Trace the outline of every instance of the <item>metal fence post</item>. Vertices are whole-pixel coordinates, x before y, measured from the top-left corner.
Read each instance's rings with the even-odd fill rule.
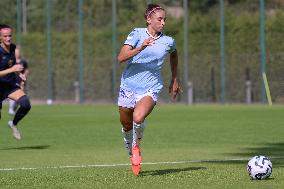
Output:
[[[51,41],[52,40],[51,35],[51,18],[52,2],[51,0],[47,0],[47,54],[48,72],[48,91],[47,104],[50,105],[53,103],[53,73],[52,58]]]
[[[189,104],[193,104],[193,86],[192,82],[188,81],[187,86],[187,103]]]
[[[189,83],[188,74],[188,58],[189,60],[188,53],[188,0],[183,0],[184,18],[183,23],[184,21],[184,28],[183,45],[183,84],[185,88],[185,91],[189,90],[188,89],[188,81]],[[187,103],[189,100],[187,94],[184,101]]]
[[[221,84],[220,82],[221,88],[221,94],[220,98],[222,104],[223,103],[225,102],[225,45],[224,32],[225,34],[224,27],[224,0],[220,0],[220,56],[221,60],[220,65],[221,74],[220,79],[221,77]]]
[[[260,39],[261,57],[261,70],[260,75],[261,77],[263,73],[266,73],[266,57],[265,40],[265,15],[264,11],[265,7],[264,4],[264,0],[260,0]],[[266,94],[264,84],[264,83],[265,82],[261,82],[261,97],[262,103],[265,103],[266,101]],[[263,79],[261,80],[263,81]]]
[[[84,29],[83,28],[83,0],[79,0],[78,13],[79,11],[79,79],[80,97],[80,103],[83,103],[84,101],[84,57],[83,55],[84,51],[83,47],[84,43],[83,36]]]

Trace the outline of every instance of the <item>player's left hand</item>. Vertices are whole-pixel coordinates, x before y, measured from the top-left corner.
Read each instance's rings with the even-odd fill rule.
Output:
[[[173,100],[175,100],[177,95],[178,94],[182,92],[183,92],[181,86],[176,78],[173,78],[171,81],[169,88],[169,92],[171,97],[172,97]]]
[[[26,77],[25,74],[21,73],[19,73],[19,77],[23,80],[21,81],[26,81]]]

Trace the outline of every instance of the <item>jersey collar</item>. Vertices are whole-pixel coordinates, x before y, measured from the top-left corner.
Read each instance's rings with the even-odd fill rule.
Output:
[[[149,36],[155,40],[159,39],[163,34],[162,32],[156,37],[152,36],[148,31],[147,28],[145,28],[146,32]]]

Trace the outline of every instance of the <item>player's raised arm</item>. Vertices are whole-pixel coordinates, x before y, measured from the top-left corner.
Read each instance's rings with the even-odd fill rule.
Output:
[[[130,45],[126,44],[122,47],[119,54],[118,55],[117,59],[119,63],[120,63],[124,62],[133,57],[139,53],[143,50],[148,46],[151,46],[153,44],[154,40],[150,37],[147,39],[145,39],[142,45],[136,48],[134,48]]]

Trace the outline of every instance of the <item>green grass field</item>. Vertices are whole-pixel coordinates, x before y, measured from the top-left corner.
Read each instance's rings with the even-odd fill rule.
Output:
[[[158,105],[148,119],[142,146],[143,163],[141,175],[137,177],[132,174],[129,160],[122,139],[117,107],[110,105],[69,105],[41,106],[33,106],[29,115],[23,120],[19,126],[23,136],[21,141],[14,140],[6,123],[10,117],[7,113],[7,105],[2,111],[2,117],[0,131],[0,188],[142,188],[242,188],[284,188],[284,115],[284,106],[274,106],[270,107],[262,105],[249,106],[241,105],[226,105],[222,106],[214,105],[207,106],[203,105],[186,106],[182,105]],[[269,156],[272,160],[273,166],[273,173],[270,179],[259,181],[250,180],[246,169],[247,159],[258,154]]]

